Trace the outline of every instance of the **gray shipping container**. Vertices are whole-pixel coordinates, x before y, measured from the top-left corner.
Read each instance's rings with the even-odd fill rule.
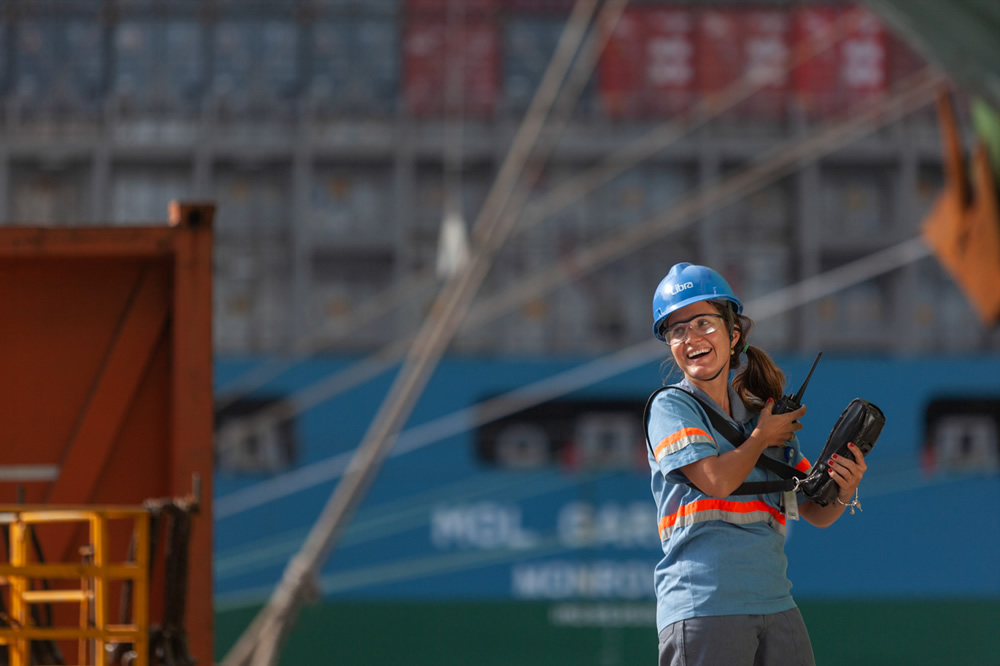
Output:
[[[167,101],[173,100],[186,106],[197,101],[201,94],[205,85],[206,73],[206,50],[204,25],[194,20],[176,19],[164,24],[162,29],[164,34],[165,48],[161,55],[164,71],[163,75],[167,88]]]
[[[945,269],[936,261],[923,261],[916,266],[917,284],[914,292],[915,302],[912,310],[909,314],[912,326],[911,333],[920,340],[921,351],[932,352],[959,352],[976,347],[985,329],[968,299]]]
[[[112,93],[117,100],[126,104],[128,108],[149,109],[191,109],[196,103],[201,95],[205,73],[204,26],[194,19],[172,18],[166,19],[126,18],[115,26],[114,40]]]
[[[8,88],[10,81],[9,66],[10,68],[10,60],[8,57],[8,46],[10,42],[10,32],[7,21],[5,16],[0,15],[0,100],[5,99],[8,93]]]
[[[327,240],[378,242],[392,244],[394,240],[392,191],[393,186],[391,165],[386,164],[377,166],[317,166],[312,177],[312,188],[310,194],[308,218],[310,234]]]
[[[153,97],[157,79],[156,65],[158,61],[155,34],[158,24],[150,20],[125,20],[115,25],[114,40],[113,72],[112,91],[117,99],[136,105],[145,105]]]
[[[857,351],[884,349],[890,335],[899,335],[892,332],[893,310],[892,285],[897,275],[889,274],[854,285],[823,298],[808,306],[808,323],[817,342],[823,349],[838,350],[851,349]],[[826,260],[822,268],[827,271],[844,262],[845,257],[841,257],[835,262]]]
[[[28,17],[18,23],[15,56],[15,92],[19,104],[29,110],[69,106],[82,110],[96,108],[104,90],[104,66],[103,25],[95,18],[91,20],[42,17]]]
[[[312,24],[309,54],[309,78],[305,87],[311,103],[319,110],[332,113],[389,113],[395,110],[399,86],[399,30],[397,22],[390,17],[349,15],[333,20],[322,20]]]
[[[215,199],[218,207],[216,219],[217,234],[222,238],[243,239],[251,238],[260,241],[272,241],[287,238],[291,222],[290,169],[277,164],[261,168],[245,169],[223,164],[218,166],[214,179]]]
[[[720,269],[744,304],[761,297],[767,296],[789,285],[792,280],[792,249],[786,244],[758,242],[734,243],[723,250]],[[758,320],[753,309],[748,309],[745,314],[755,321],[755,326],[749,337],[750,343],[772,352],[787,349],[791,342],[794,311],[781,313],[770,318]]]
[[[238,281],[216,279],[214,287],[213,326],[216,352],[234,354],[256,352],[273,352],[283,349],[290,339],[291,305],[291,286],[287,281],[275,279]]]
[[[300,69],[298,41],[299,37],[298,24],[290,19],[254,19],[242,18],[224,18],[216,25],[213,49],[213,75],[211,89],[213,96],[225,104],[227,108],[240,111],[252,106],[272,108],[288,103],[298,90]]]
[[[72,163],[67,165],[44,167],[33,164],[14,164],[11,168],[10,196],[9,211],[11,220],[17,223],[53,226],[82,224],[90,221],[90,168],[85,164]]]
[[[253,296],[249,284],[215,279],[213,290],[213,329],[214,347],[217,353],[237,354],[250,352],[252,348],[251,338],[252,302]]]
[[[821,232],[825,241],[842,242],[849,241],[865,243],[889,231],[892,211],[892,189],[889,171],[884,167],[865,167],[861,166],[841,167],[826,166],[822,171],[822,180],[821,184],[823,196]]]
[[[110,214],[112,222],[119,225],[132,224],[146,224],[152,222],[161,222],[165,219],[169,202],[173,200],[190,200],[193,195],[191,167],[172,166],[120,164],[112,167],[111,181]]]
[[[523,114],[527,109],[544,74],[546,68],[555,50],[566,24],[567,16],[542,14],[532,15],[515,15],[509,15],[503,26],[502,47],[502,99],[500,107],[503,111],[517,115]],[[595,78],[592,74],[577,102],[575,109],[578,115],[591,115],[598,109]]]
[[[327,11],[331,13],[337,13],[341,12],[348,13],[364,12],[369,14],[394,15],[400,8],[401,0],[314,0],[314,4],[322,11]]]
[[[789,246],[796,240],[791,230],[791,217],[793,201],[791,184],[787,179],[765,187],[749,194],[735,203],[727,206],[718,212],[718,231],[727,241],[739,246],[760,242],[770,245],[776,244]],[[726,168],[724,178],[730,178],[741,172],[742,168]]]
[[[361,309],[382,295],[385,286],[381,283],[359,280],[333,282],[314,282],[308,296],[307,315],[307,333],[313,349],[320,349],[335,341],[336,348],[369,351],[390,343],[396,339],[398,332],[383,323],[368,323],[363,326],[358,326],[355,318]],[[405,319],[400,317],[385,321],[400,321]],[[421,319],[415,319],[413,324],[417,326]],[[297,338],[303,338],[301,331]]]
[[[18,25],[15,61],[15,93],[19,104],[29,109],[41,106],[54,94],[54,89],[57,84],[59,52],[57,27],[51,23],[32,20],[25,20]]]
[[[606,233],[618,228],[631,227],[648,223],[652,218],[661,216],[669,211],[671,206],[691,193],[693,185],[693,171],[680,167],[652,166],[646,165],[634,168],[622,174],[601,189],[598,198],[600,205],[599,222]]]

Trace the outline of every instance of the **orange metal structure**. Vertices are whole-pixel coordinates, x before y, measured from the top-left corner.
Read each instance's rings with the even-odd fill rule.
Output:
[[[9,646],[9,666],[28,666],[32,664],[30,646],[32,640],[76,639],[78,664],[109,665],[110,649],[115,641],[129,642],[135,652],[134,666],[147,666],[149,642],[149,564],[150,510],[144,507],[92,507],[85,509],[52,506],[34,507],[0,505],[0,522],[10,529],[9,564],[0,564],[0,572],[10,587],[9,614],[13,628],[0,629],[0,643]],[[90,562],[85,564],[33,562],[30,530],[39,525],[67,522],[88,525]],[[32,627],[30,608],[32,604],[74,604],[80,621],[73,627]],[[136,535],[137,547],[130,561],[115,561],[108,550],[109,527],[117,520],[127,520]],[[129,619],[114,623],[110,621],[111,601],[111,581],[129,580],[133,593],[133,612]],[[31,589],[31,583],[39,581],[75,580],[79,585],[69,589]]]
[[[947,90],[938,94],[937,105],[945,158],[946,185],[923,222],[922,235],[941,263],[963,291],[985,325],[992,325],[1000,320],[1000,255],[1000,204],[997,187],[985,145],[977,140],[972,153],[971,163],[967,166],[951,100]]]
[[[140,505],[149,498],[178,497],[188,493],[196,475],[202,482],[201,508],[191,535],[184,616],[191,654],[202,664],[213,663],[212,552],[212,433],[213,414],[211,328],[212,296],[212,204],[175,204],[170,205],[169,224],[145,227],[77,228],[0,227],[0,503],[43,505]],[[86,524],[51,525],[37,534],[47,561],[80,561],[80,548],[88,543]],[[162,612],[164,592],[157,584],[157,559],[153,552],[154,575],[150,598],[150,622],[155,626]],[[126,552],[132,533],[126,526],[111,526],[108,535],[108,552]],[[55,612],[70,612],[60,603]]]

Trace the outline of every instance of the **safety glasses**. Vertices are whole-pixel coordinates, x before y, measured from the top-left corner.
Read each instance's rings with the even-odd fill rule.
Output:
[[[687,340],[691,331],[700,336],[706,336],[716,331],[719,327],[724,325],[725,319],[722,315],[712,314],[702,314],[694,317],[686,321],[676,323],[668,327],[665,332],[665,338],[671,346],[681,344]],[[723,320],[721,324],[719,320]]]

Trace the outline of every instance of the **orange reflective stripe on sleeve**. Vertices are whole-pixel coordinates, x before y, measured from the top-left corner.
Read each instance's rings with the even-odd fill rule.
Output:
[[[678,511],[661,519],[659,525],[660,540],[666,540],[676,528],[713,520],[719,520],[733,524],[744,525],[759,522],[765,522],[772,526],[781,534],[785,534],[785,517],[779,510],[760,500],[743,502],[715,499],[702,499],[680,507]]]
[[[714,444],[714,440],[708,433],[701,429],[688,427],[689,428],[683,428],[660,441],[654,450],[654,456],[657,461],[661,460],[663,456],[673,453],[680,450],[693,443],[700,442]]]
[[[808,472],[812,465],[807,458],[803,458],[799,463],[795,465],[795,469],[801,472]]]

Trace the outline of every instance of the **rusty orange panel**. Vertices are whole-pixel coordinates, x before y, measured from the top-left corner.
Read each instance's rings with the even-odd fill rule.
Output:
[[[170,227],[121,227],[115,228],[95,227],[73,228],[23,227],[5,228],[0,236],[0,257],[16,256],[35,257],[41,256],[54,257],[72,256],[83,257],[120,257],[127,258],[150,257],[167,257],[173,253],[176,235]]]
[[[191,654],[201,663],[211,664],[214,656],[212,594],[212,427],[211,286],[213,205],[183,204],[172,207],[163,226],[116,228],[0,228],[0,438],[0,503],[107,505],[137,505],[150,498],[181,497],[191,492],[194,474],[201,479],[201,509],[192,531],[185,616]],[[38,530],[47,561],[73,561],[84,538],[78,528]],[[125,552],[131,535],[121,530],[111,532],[110,549],[117,554]],[[150,621],[155,624],[162,615],[163,589],[153,589]]]

